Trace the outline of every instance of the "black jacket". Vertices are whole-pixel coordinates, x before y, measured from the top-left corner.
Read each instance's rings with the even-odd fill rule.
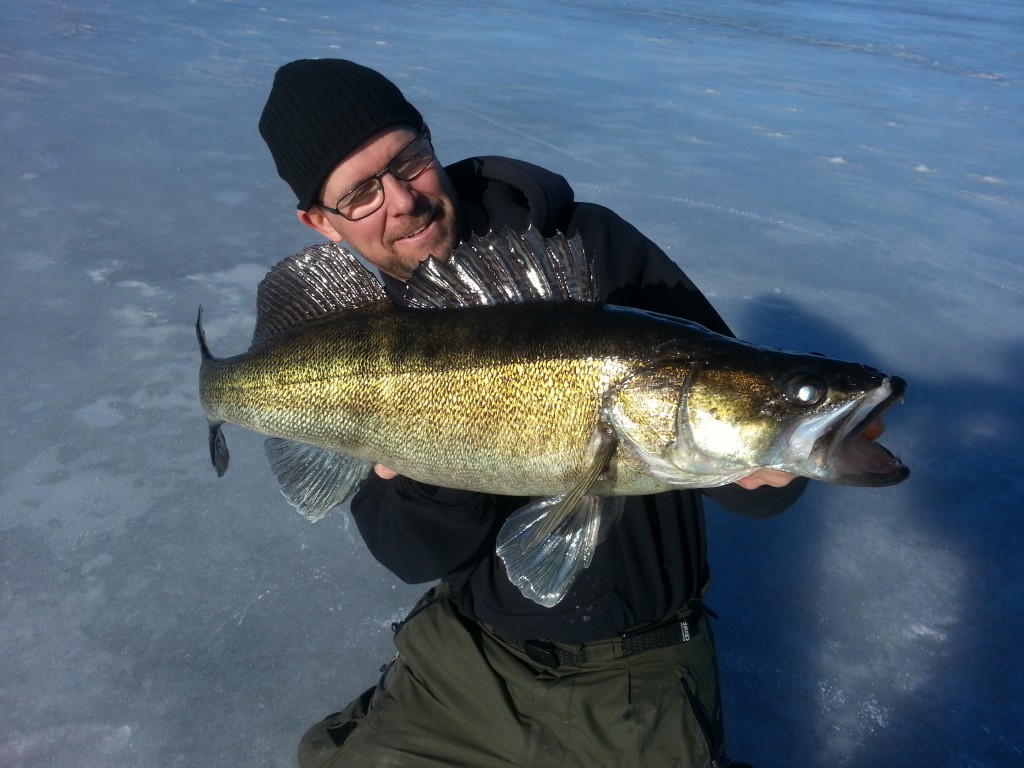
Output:
[[[628,499],[623,517],[597,549],[593,560],[557,607],[546,609],[523,597],[509,581],[494,548],[496,535],[506,517],[527,500],[429,486],[401,476],[386,482],[372,473],[361,485],[350,507],[357,525],[373,556],[409,584],[443,579],[453,585],[461,612],[512,636],[580,643],[607,638],[643,623],[663,620],[702,593],[708,578],[704,513],[700,491],[677,491]],[[660,249],[612,211],[598,205],[574,202],[572,189],[563,177],[524,162],[494,157],[467,158],[447,168],[459,196],[463,237],[507,226],[523,230],[531,222],[543,235],[581,233],[585,249],[596,262],[602,297],[610,303],[655,311],[692,320],[720,333],[731,333],[722,319],[691,281]],[[746,491],[734,485],[702,491],[724,507],[755,518],[780,513],[797,498],[807,483],[797,480],[785,488]],[[385,275],[385,283],[392,294],[401,293],[401,283]]]

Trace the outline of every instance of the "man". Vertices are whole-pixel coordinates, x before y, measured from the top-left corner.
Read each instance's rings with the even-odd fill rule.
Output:
[[[679,766],[727,766],[714,644],[709,619],[701,601],[708,579],[702,492],[726,508],[753,517],[768,517],[792,505],[806,481],[766,469],[728,487],[629,498],[622,518],[596,550],[593,561],[558,605],[547,609],[528,600],[509,581],[494,551],[496,534],[505,518],[525,500],[424,485],[378,465],[354,496],[350,510],[369,549],[379,561],[408,583],[439,581],[395,632],[399,652],[375,688],[308,731],[298,748],[301,768],[316,766]],[[298,196],[298,219],[332,241],[346,241],[380,269],[387,291],[396,296],[418,263],[431,254],[445,258],[461,239],[509,226],[520,231],[531,225],[544,234],[580,235],[596,266],[603,300],[683,317],[722,333],[730,330],[707,300],[659,248],[606,207],[576,202],[564,178],[529,163],[496,157],[476,157],[443,168],[433,155],[428,125],[395,85],[373,70],[342,60],[301,60],[280,68],[259,124],[280,174]]]

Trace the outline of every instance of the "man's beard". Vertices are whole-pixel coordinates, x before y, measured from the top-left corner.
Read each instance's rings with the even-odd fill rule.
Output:
[[[428,211],[402,227],[401,231],[390,234],[387,245],[388,263],[381,270],[403,281],[409,278],[419,262],[431,255],[445,261],[458,243],[458,224],[454,210],[445,205],[442,200],[432,201]],[[427,251],[415,254],[404,253],[395,247],[396,242],[406,237],[416,234],[432,224],[436,225],[437,230],[436,235]]]

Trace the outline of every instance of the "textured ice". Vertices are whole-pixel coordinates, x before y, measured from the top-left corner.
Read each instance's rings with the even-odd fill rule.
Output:
[[[0,32],[0,259],[3,447],[0,470],[0,767],[291,766],[302,730],[370,686],[393,652],[390,629],[423,589],[402,585],[372,560],[343,514],[311,527],[281,497],[254,434],[232,432],[233,470],[219,481],[210,465],[195,385],[199,358],[192,327],[200,303],[220,350],[242,349],[252,336],[256,285],[270,264],[316,240],[295,221],[293,197],[276,175],[255,126],[276,67],[296,57],[345,56],[384,70],[424,112],[443,160],[488,153],[522,157],[566,175],[581,198],[610,205],[665,248],[713,300],[738,334],[755,342],[865,360],[908,379],[907,403],[889,412],[886,444],[901,452],[915,474],[891,490],[813,487],[793,510],[771,521],[746,521],[710,508],[712,587],[732,753],[763,768],[795,766],[1010,766],[1023,762],[1024,688],[1018,647],[1024,619],[1023,452],[1024,242],[1024,15],[1019,1],[878,3],[861,0],[678,2],[587,0],[481,2],[137,2],[72,3],[6,2]]]

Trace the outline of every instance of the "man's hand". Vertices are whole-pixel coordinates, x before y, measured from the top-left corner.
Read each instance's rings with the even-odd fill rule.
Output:
[[[373,467],[373,471],[381,478],[387,480],[392,479],[398,475],[398,473],[380,464],[375,464]]]
[[[736,481],[735,484],[747,490],[752,490],[766,485],[774,487],[784,487],[797,477],[797,475],[772,469],[760,469],[749,475]]]
[[[875,440],[883,434],[885,430],[885,426],[883,420],[879,417],[877,417],[868,424],[863,433],[863,436],[869,440]]]

